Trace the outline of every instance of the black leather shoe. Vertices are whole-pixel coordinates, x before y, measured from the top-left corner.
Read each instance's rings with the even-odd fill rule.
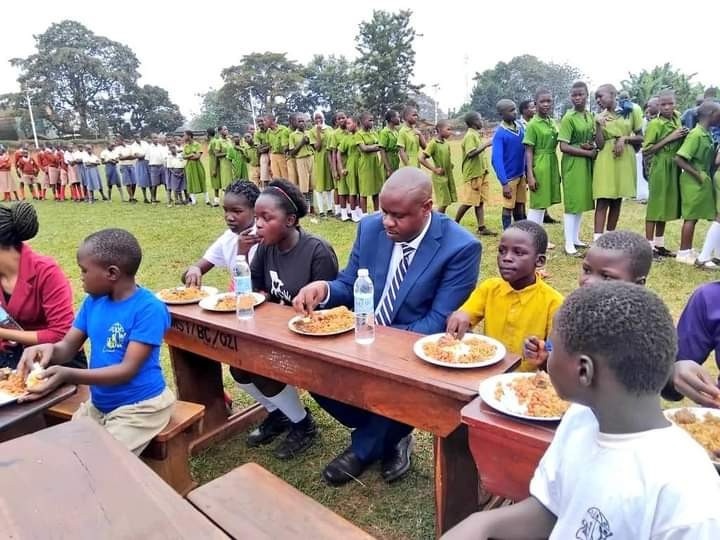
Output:
[[[407,436],[400,440],[392,450],[386,453],[381,462],[381,474],[384,480],[389,483],[397,480],[404,476],[409,470],[411,466],[411,457],[414,444],[414,438],[412,434],[408,434]]]
[[[552,216],[551,217],[547,211],[546,211],[543,219],[543,223],[546,224],[555,224],[559,223],[559,221],[554,219]]]
[[[351,448],[347,448],[344,452],[332,460],[324,469],[322,475],[324,480],[331,486],[339,486],[361,476],[366,469],[368,465],[360,460],[354,453]]]
[[[252,431],[247,437],[246,444],[250,447],[256,447],[262,445],[268,444],[280,435],[289,429],[292,423],[287,416],[278,409],[276,409],[267,416],[265,420]]]
[[[285,460],[293,458],[308,449],[314,442],[319,431],[309,410],[305,408],[306,412],[306,417],[296,424],[290,423],[290,430],[285,438],[274,451],[274,455],[279,459]]]

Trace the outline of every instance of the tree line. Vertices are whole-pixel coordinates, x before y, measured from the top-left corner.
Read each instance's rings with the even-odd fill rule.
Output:
[[[188,123],[194,129],[225,125],[241,127],[252,120],[252,116],[271,113],[281,117],[293,112],[368,110],[380,119],[388,108],[399,108],[409,102],[417,104],[422,118],[433,119],[436,102],[413,82],[415,62],[414,40],[417,34],[411,23],[412,10],[391,11],[374,10],[370,19],[360,24],[355,38],[356,59],[332,55],[316,55],[304,66],[281,52],[255,52],[242,56],[238,63],[227,67],[221,71],[222,85],[203,94],[200,113]],[[36,52],[25,58],[13,58],[10,63],[19,69],[20,92],[0,96],[0,109],[19,111],[25,131],[29,133],[26,94],[31,98],[36,119],[53,127],[60,135],[76,133],[82,136],[105,136],[109,133],[124,135],[174,131],[185,124],[185,119],[165,89],[151,85],[138,85],[140,62],[129,46],[96,34],[79,22],[66,20],[53,24],[35,39]],[[585,75],[577,66],[547,62],[530,55],[522,55],[475,74],[473,89],[468,101],[450,113],[458,115],[474,109],[489,119],[496,119],[495,103],[504,96],[519,100],[532,97],[537,88],[546,87],[553,92],[561,109],[568,105],[565,98],[572,83]],[[631,74],[619,84],[640,104],[668,87],[675,90],[679,108],[691,106],[703,87],[694,77],[667,64]]]

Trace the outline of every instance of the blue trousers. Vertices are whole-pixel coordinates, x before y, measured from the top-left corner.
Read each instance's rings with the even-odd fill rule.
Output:
[[[386,453],[394,448],[400,440],[412,432],[413,427],[390,419],[354,406],[345,404],[335,400],[314,394],[312,394],[317,403],[333,417],[347,427],[353,429],[351,436],[351,449],[360,460],[366,463],[372,463],[382,458]]]

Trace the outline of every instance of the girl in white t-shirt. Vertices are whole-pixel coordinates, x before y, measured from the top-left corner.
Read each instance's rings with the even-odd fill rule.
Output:
[[[685,431],[669,422],[663,414],[659,396],[671,373],[677,350],[677,339],[671,315],[660,298],[643,286],[616,281],[579,288],[567,297],[555,317],[547,369],[559,396],[574,403],[564,416],[530,483],[530,497],[512,506],[473,514],[442,537],[447,540],[501,538],[536,538],[594,540],[673,540],[677,539],[714,540],[720,538],[720,514],[716,508],[720,497],[720,479],[707,454]]]

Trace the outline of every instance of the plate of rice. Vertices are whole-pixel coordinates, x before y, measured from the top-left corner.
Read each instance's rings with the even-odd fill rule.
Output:
[[[479,391],[480,397],[487,405],[500,412],[523,419],[549,421],[559,421],[570,406],[569,402],[562,400],[557,394],[547,373],[542,371],[534,373],[507,373],[494,376],[487,379],[480,384]]]
[[[163,289],[156,293],[156,297],[168,305],[183,305],[197,303],[206,297],[219,293],[217,288],[205,286],[199,287],[192,287],[178,286],[178,287]]]
[[[506,350],[501,342],[483,335],[466,333],[461,341],[446,333],[440,333],[422,337],[416,341],[413,348],[415,354],[424,361],[438,366],[462,369],[485,367],[499,362],[506,356]]]
[[[237,300],[234,292],[215,294],[203,298],[199,303],[199,306],[203,309],[210,311],[221,312],[235,312],[237,307]],[[265,301],[265,295],[255,292],[253,292],[246,296],[248,304],[252,303],[253,308],[261,304]]]
[[[697,442],[706,450],[716,468],[720,471],[720,410],[700,407],[686,407],[684,408],[678,408],[668,409],[664,411],[666,418],[673,423],[683,429]]]

